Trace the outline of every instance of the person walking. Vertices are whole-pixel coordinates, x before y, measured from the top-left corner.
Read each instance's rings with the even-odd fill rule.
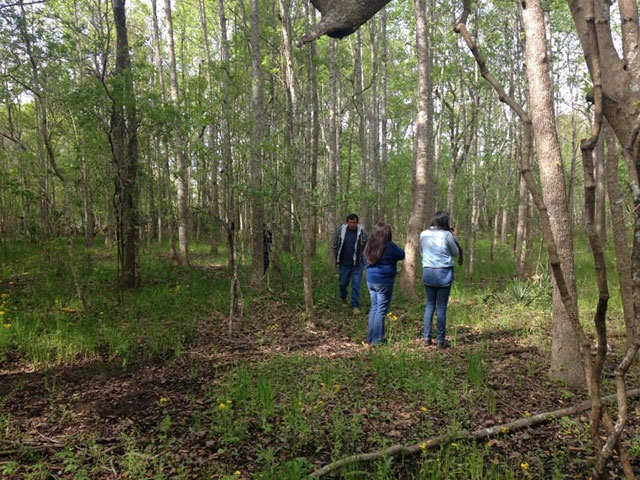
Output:
[[[350,304],[353,314],[360,314],[360,289],[362,278],[363,265],[362,262],[362,254],[368,239],[367,233],[362,226],[358,224],[359,219],[356,214],[352,213],[347,216],[346,221],[337,231],[333,240],[333,251],[336,261],[339,266],[339,294],[343,303],[347,303],[347,287],[351,281],[351,295]]]
[[[272,231],[268,230],[265,224],[263,224],[263,275],[265,275],[270,264],[270,260],[269,256],[272,249],[273,238]]]
[[[405,251],[392,241],[392,234],[390,226],[384,222],[378,222],[375,226],[364,251],[363,259],[367,270],[367,285],[370,293],[371,305],[368,322],[367,342],[372,345],[377,345],[386,341],[385,334],[385,318],[390,306],[393,290],[394,281],[397,274],[397,262],[405,258]]]
[[[454,262],[453,257],[459,256],[460,250],[449,224],[449,216],[447,212],[440,211],[435,213],[432,219],[430,228],[420,233],[420,245],[423,270],[422,281],[425,286],[426,304],[424,315],[424,332],[423,337],[426,345],[432,345],[431,327],[435,311],[437,316],[437,324],[436,339],[438,348],[446,348],[450,346],[450,342],[446,338],[446,318],[449,295],[454,278]]]

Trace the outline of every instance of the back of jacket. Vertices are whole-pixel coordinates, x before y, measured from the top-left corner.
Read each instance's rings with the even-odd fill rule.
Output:
[[[454,262],[453,257],[456,257],[460,254],[454,238],[450,231],[433,228],[423,231],[420,235],[420,245],[422,256],[422,263],[423,267],[439,268],[454,267]]]
[[[388,242],[382,256],[378,262],[372,265],[367,262],[366,258],[366,254],[363,254],[363,260],[367,269],[367,283],[372,285],[377,284],[393,284],[395,277],[397,274],[397,262],[405,258],[405,251],[392,242]]]

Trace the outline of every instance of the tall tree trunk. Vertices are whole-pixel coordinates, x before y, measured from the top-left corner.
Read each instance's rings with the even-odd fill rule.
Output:
[[[220,27],[220,44],[221,62],[224,68],[224,72],[222,80],[222,115],[221,122],[222,150],[225,184],[225,205],[226,219],[224,224],[226,229],[229,252],[229,271],[231,276],[230,289],[230,308],[228,318],[228,332],[232,331],[234,321],[240,314],[238,264],[238,231],[239,225],[234,185],[234,167],[231,148],[231,132],[230,75],[230,66],[229,45],[227,33],[227,26],[224,0],[218,0],[218,8]]]
[[[148,146],[146,156],[146,189],[147,211],[147,216],[146,220],[147,226],[147,246],[151,246],[152,239],[155,235],[154,229],[156,216],[155,211],[154,185],[153,178],[153,153],[149,144]]]
[[[417,20],[416,31],[416,40],[418,64],[418,107],[416,132],[417,142],[412,210],[405,245],[405,258],[400,276],[400,288],[405,295],[410,298],[416,298],[415,285],[416,264],[419,260],[419,235],[426,222],[426,213],[425,208],[426,190],[429,182],[428,175],[428,103],[427,96],[431,94],[427,89],[431,72],[429,68],[428,58],[430,45],[427,32],[426,17],[426,0],[414,0],[414,8]]]
[[[367,119],[364,92],[364,81],[363,79],[364,71],[362,55],[362,44],[361,33],[359,30],[356,35],[356,43],[354,65],[354,85],[356,101],[356,106],[359,117],[358,130],[358,135],[360,151],[359,176],[359,189],[360,201],[359,214],[360,220],[367,232],[371,230],[371,218],[368,197],[368,185],[367,176],[369,168],[368,147],[366,128]]]
[[[296,208],[296,213],[302,236],[302,256],[303,288],[305,304],[305,313],[308,320],[313,320],[313,298],[311,268],[311,259],[308,251],[310,243],[310,226],[308,220],[307,198],[303,175],[304,167],[300,161],[295,161],[301,157],[296,154],[300,131],[298,123],[298,100],[296,87],[294,79],[294,68],[291,44],[291,32],[289,12],[284,0],[278,0],[279,4],[282,27],[282,35],[285,64],[285,84],[289,101],[289,123],[292,129],[292,156],[294,167]]]
[[[90,183],[91,179],[89,169],[89,164],[86,153],[84,131],[82,130],[79,134],[79,145],[82,174],[83,207],[83,211],[85,232],[85,247],[93,247],[94,243],[95,215],[94,217],[93,206]]]
[[[544,202],[548,209],[551,222],[551,227],[572,307],[577,312],[577,291],[575,279],[572,231],[565,190],[560,148],[557,134],[547,53],[543,18],[539,3],[535,0],[527,3],[522,12],[526,40],[525,57],[529,88],[529,98],[536,151],[539,163]],[[555,277],[554,276],[553,299],[553,319],[552,352],[550,375],[552,379],[561,380],[572,386],[581,386],[585,384],[584,370],[577,335],[572,326],[561,300]]]
[[[530,230],[530,225],[527,221],[529,217],[529,194],[524,174],[519,174],[519,197],[518,214],[516,230],[516,246],[515,250],[516,268],[517,275],[523,279],[529,277],[529,268],[526,259],[526,253],[532,246],[528,244],[527,240],[528,236],[527,234]],[[520,164],[531,166],[531,159],[523,159]]]
[[[425,203],[425,228],[427,219],[431,217],[436,212],[438,178],[436,174],[436,163],[434,160],[434,95],[430,93],[427,96],[427,123],[426,127],[427,133],[427,144],[426,148],[428,161],[427,166],[427,187]],[[427,70],[429,73],[426,80],[428,92],[434,92],[433,79],[431,73],[433,69],[433,56],[430,39],[427,50]],[[427,5],[428,13],[428,20],[426,24],[426,35],[429,40],[431,37],[431,32],[430,25],[435,24],[437,20],[435,14],[435,0],[429,0]]]
[[[316,256],[318,229],[318,209],[317,204],[319,199],[317,195],[318,175],[319,145],[320,124],[319,117],[320,112],[318,91],[317,70],[315,59],[317,57],[315,41],[308,47],[307,68],[307,86],[309,93],[309,102],[311,117],[310,125],[311,133],[310,155],[311,179],[312,204],[311,208],[310,245],[310,253],[312,257]],[[316,22],[315,10],[307,4],[307,16],[312,29]]]
[[[189,196],[188,175],[188,162],[185,145],[181,128],[182,121],[179,125],[174,127],[174,134],[173,143],[175,152],[177,156],[177,167],[178,173],[177,192],[178,214],[178,239],[179,249],[177,258],[180,265],[188,265],[189,261],[189,226],[188,203]],[[165,0],[165,15],[167,26],[167,34],[169,61],[170,85],[171,98],[175,108],[178,112],[180,108],[179,88],[178,82],[173,29],[173,20],[171,6],[171,0]]]
[[[335,268],[335,259],[332,247],[333,236],[337,227],[337,218],[336,211],[338,207],[335,202],[337,195],[338,157],[337,133],[339,112],[337,102],[337,74],[335,57],[336,45],[336,40],[330,38],[329,43],[329,109],[328,132],[328,144],[329,156],[328,160],[327,215],[327,261],[330,268]]]
[[[379,177],[380,147],[379,101],[378,97],[379,75],[378,43],[376,39],[379,35],[377,24],[374,17],[369,24],[371,63],[371,99],[369,111],[370,155],[369,169],[371,173],[370,178],[372,195],[369,199],[370,216],[372,220],[370,226],[379,218],[378,208],[379,186],[380,181]]]
[[[218,163],[218,156],[215,154],[214,147],[216,143],[215,138],[215,126],[212,119],[207,127],[207,136],[208,140],[207,149],[210,155],[211,163],[211,188],[210,200],[208,204],[208,212],[211,219],[210,223],[212,230],[210,234],[211,255],[217,255],[219,237],[218,233],[219,229],[219,224],[217,220],[219,216]],[[205,4],[204,0],[199,0],[199,6],[201,27],[203,36],[203,48],[205,52],[206,65],[207,94],[209,97],[209,105],[213,105],[215,101],[215,94],[213,90],[213,71],[214,67],[210,48]],[[205,171],[209,170],[207,165]]]
[[[114,21],[116,28],[116,59],[114,75],[121,77],[120,89],[113,94],[114,102],[111,121],[113,158],[116,166],[116,180],[115,201],[118,218],[118,235],[121,260],[121,272],[120,283],[123,288],[131,288],[140,285],[140,277],[138,263],[138,210],[137,206],[138,196],[137,178],[138,160],[138,147],[136,105],[129,50],[126,20],[125,0],[112,0],[113,6]]]
[[[605,180],[604,163],[605,150],[604,146],[605,134],[600,134],[597,144],[594,150],[594,175],[596,184],[595,187],[595,228],[600,240],[602,247],[606,246],[606,225]]]
[[[156,212],[157,216],[156,224],[157,223],[156,229],[158,246],[160,247],[162,244],[164,225],[163,224],[163,191],[164,185],[162,163],[162,153],[159,140],[154,137],[154,152],[156,160],[156,186],[157,208]]]
[[[628,235],[623,208],[624,197],[619,190],[618,179],[618,168],[619,156],[618,141],[607,121],[604,121],[601,136],[606,138],[606,155],[605,168],[609,206],[611,214],[612,233],[622,302],[627,344],[627,348],[631,347],[633,341],[638,331],[633,301],[633,292],[631,280],[630,253],[627,241]]]
[[[251,0],[251,43],[252,83],[252,109],[254,122],[252,131],[251,162],[250,166],[251,186],[253,193],[251,200],[251,230],[252,240],[251,244],[252,262],[251,285],[258,290],[263,290],[264,261],[263,242],[264,204],[262,194],[262,168],[263,102],[260,47],[260,4],[259,0]]]
[[[387,28],[387,11],[385,7],[382,12],[381,21],[381,31],[382,55],[380,68],[381,82],[380,105],[380,135],[381,139],[380,164],[380,184],[378,194],[378,214],[380,219],[386,219],[386,201],[387,179],[388,150],[387,137],[387,106],[388,84],[387,73],[388,51]]]
[[[173,202],[173,196],[171,186],[170,160],[169,147],[166,141],[162,140],[158,152],[159,156],[158,163],[158,180],[163,186],[158,187],[159,193],[165,191],[167,217],[167,226],[170,254],[172,259],[177,259],[177,254],[175,246],[175,220]],[[152,10],[152,19],[154,43],[154,61],[161,90],[161,98],[163,102],[166,101],[167,97],[164,75],[164,68],[162,60],[162,48],[160,32],[157,13],[157,0],[151,0]],[[159,244],[161,244],[162,239],[159,232]],[[159,217],[159,225],[163,219]],[[164,170],[164,175],[160,174]],[[161,195],[157,196],[160,200]]]
[[[471,185],[471,200],[470,225],[468,237],[469,247],[468,261],[466,262],[467,274],[472,279],[475,267],[477,234],[479,227],[480,205],[480,200],[478,190],[480,180],[478,170],[479,166],[478,131],[477,115],[473,114],[474,121],[471,126],[471,130],[470,134],[472,139],[473,157]],[[473,87],[476,91],[473,95],[473,112],[479,111],[480,95],[478,88],[479,73],[477,65],[474,62],[474,82]]]

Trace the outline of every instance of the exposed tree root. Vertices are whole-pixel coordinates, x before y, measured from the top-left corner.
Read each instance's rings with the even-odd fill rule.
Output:
[[[464,431],[442,435],[411,445],[396,444],[384,449],[366,453],[349,456],[319,468],[312,473],[310,477],[320,477],[344,466],[357,462],[364,462],[376,460],[385,457],[391,457],[399,455],[415,455],[426,449],[438,446],[454,440],[473,439],[480,439],[538,425],[559,417],[571,415],[587,410],[591,407],[591,400],[587,400],[575,406],[542,413],[503,424],[470,432]],[[602,404],[610,403],[616,400],[616,394],[602,397]],[[640,388],[628,392],[628,399],[640,397]]]

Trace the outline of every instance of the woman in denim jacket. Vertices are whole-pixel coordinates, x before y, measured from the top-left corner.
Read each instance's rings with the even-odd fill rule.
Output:
[[[405,251],[391,241],[392,236],[390,226],[383,222],[378,222],[375,226],[364,251],[363,259],[367,269],[367,285],[369,289],[371,302],[371,308],[369,313],[367,342],[371,344],[376,345],[385,341],[385,318],[390,306],[394,282],[397,272],[397,262],[405,258]]]
[[[449,224],[449,213],[438,211],[433,217],[430,228],[420,233],[420,245],[422,257],[423,273],[423,282],[426,294],[426,306],[424,314],[424,340],[426,345],[432,345],[431,325],[434,313],[437,309],[437,348],[447,348],[451,344],[445,339],[446,329],[446,315],[448,300],[454,276],[454,262],[453,258],[459,255],[460,251]]]

